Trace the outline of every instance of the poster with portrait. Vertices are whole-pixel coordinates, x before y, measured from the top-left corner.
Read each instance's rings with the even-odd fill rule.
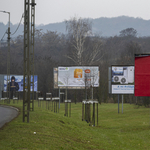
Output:
[[[23,75],[10,75],[10,83],[11,81],[11,77],[14,76],[15,78],[15,82],[18,83],[19,87],[19,90],[17,91],[23,91]],[[38,89],[38,78],[36,74],[34,77],[34,91],[37,91]],[[7,91],[7,75],[4,75],[4,91]],[[31,76],[31,83],[33,79],[33,76]],[[31,85],[31,92],[33,90]]]

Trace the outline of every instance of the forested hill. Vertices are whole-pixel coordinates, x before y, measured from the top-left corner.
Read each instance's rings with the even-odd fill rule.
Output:
[[[107,18],[103,18],[105,17],[94,19],[89,19],[92,21],[92,25],[93,33],[98,33],[102,35],[103,36],[108,36],[106,37],[112,36],[119,35],[119,32],[127,28],[135,28],[133,29],[137,30],[138,36],[142,37],[145,36],[150,36],[150,20],[144,20],[141,18],[136,18],[124,16],[119,16],[121,17]],[[65,22],[61,22],[59,23],[53,23],[45,25],[40,25],[35,27],[38,29],[42,29],[44,33],[45,32],[48,30],[53,31],[55,31],[66,34],[66,29]],[[7,25],[5,25],[2,23],[0,23],[0,37],[1,39],[3,35],[7,29]],[[23,25],[21,25],[19,29],[15,35],[14,36],[22,35],[23,33]],[[13,33],[17,27],[17,23],[16,25],[11,24],[11,32]]]
[[[122,16],[118,17],[112,18],[103,18],[93,19],[93,30],[94,34],[96,32],[101,32],[102,34],[102,36],[112,36],[119,35],[119,33],[120,31],[125,29],[128,28],[135,28],[133,29],[137,30],[138,36],[150,36],[150,20],[144,20],[140,18],[137,18]]]

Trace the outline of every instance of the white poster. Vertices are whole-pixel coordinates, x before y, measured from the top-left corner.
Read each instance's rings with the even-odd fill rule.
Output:
[[[112,85],[112,94],[134,94],[134,85]]]
[[[112,83],[111,81],[112,85],[112,94],[134,94],[134,66],[112,66]]]
[[[58,86],[60,87],[64,86],[65,87],[83,87],[88,86],[99,87],[99,67],[95,66],[75,66],[73,67],[58,67]]]

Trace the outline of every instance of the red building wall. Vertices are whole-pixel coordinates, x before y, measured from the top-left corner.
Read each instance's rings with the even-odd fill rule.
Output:
[[[141,56],[135,57],[135,96],[150,96],[150,55],[145,55]]]

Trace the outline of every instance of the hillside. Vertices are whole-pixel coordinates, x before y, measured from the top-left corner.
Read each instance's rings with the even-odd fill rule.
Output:
[[[119,32],[124,29],[129,28],[133,28],[137,30],[138,34],[138,36],[142,37],[145,36],[150,36],[150,20],[144,20],[141,18],[136,18],[124,16],[119,16],[121,17],[107,18],[102,17],[100,18],[94,19],[90,19],[92,22],[92,27],[93,33],[98,33],[102,35],[103,36],[108,36],[106,37],[112,36],[119,35]],[[36,29],[42,29],[44,33],[45,32],[48,30],[53,31],[55,31],[66,34],[65,22],[61,22],[59,23],[53,23],[45,25],[42,25],[36,26]],[[1,39],[7,29],[7,25],[5,25],[2,23],[0,23],[0,37]],[[22,24],[16,34],[11,37],[14,37],[24,34],[23,33],[23,26]],[[17,27],[17,24],[13,25],[12,23],[11,26],[11,32],[13,33]]]

